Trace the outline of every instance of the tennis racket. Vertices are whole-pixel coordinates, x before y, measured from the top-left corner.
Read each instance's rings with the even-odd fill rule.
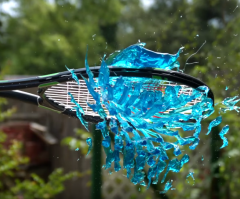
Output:
[[[77,117],[76,112],[73,108],[75,104],[71,102],[71,98],[68,93],[70,92],[74,97],[75,100],[80,104],[84,111],[83,118],[88,122],[97,123],[103,121],[98,114],[92,111],[92,109],[86,103],[94,104],[96,102],[88,91],[85,81],[82,79],[81,75],[86,78],[88,77],[85,67],[80,69],[73,70],[79,79],[79,85],[73,78],[71,72],[67,71],[46,75],[28,78],[12,80],[4,80],[0,81],[0,97],[9,98],[18,100],[35,105],[39,107],[54,111],[57,113],[73,117]],[[121,76],[127,80],[128,78],[133,89],[137,81],[144,78],[144,82],[142,86],[141,91],[147,90],[156,91],[160,90],[164,93],[165,86],[171,86],[182,85],[178,95],[182,94],[191,95],[194,89],[200,86],[207,86],[205,83],[191,76],[179,72],[167,70],[163,70],[148,68],[141,69],[123,68],[109,66],[110,76],[113,80]],[[100,67],[90,67],[91,70],[94,76],[94,79],[97,83],[99,72]],[[37,96],[24,91],[27,88],[36,88]],[[208,97],[214,102],[214,96],[211,88],[208,93]],[[198,98],[185,105],[187,106],[192,106],[198,102]],[[107,117],[111,117],[106,109]],[[99,92],[100,92],[100,88],[94,88]]]

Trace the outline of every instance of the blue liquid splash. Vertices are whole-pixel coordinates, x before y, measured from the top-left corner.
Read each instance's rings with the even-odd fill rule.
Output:
[[[160,53],[154,52],[145,48],[144,49],[145,43],[139,43],[131,46],[121,51],[116,52],[111,55],[110,56],[106,61],[107,65],[120,67],[133,68],[145,68],[149,67],[154,68],[168,69],[169,70],[175,68],[179,69],[180,65],[177,61],[177,60],[179,56],[180,52],[182,52],[183,47],[179,49],[179,51],[174,55],[173,55],[166,53]]]
[[[188,177],[189,178],[190,176],[193,180],[193,186],[195,184],[195,180],[194,175],[193,177],[194,172],[190,172],[186,177],[187,182],[189,183]]]
[[[198,145],[200,140],[199,136],[201,132],[201,121],[209,116],[214,112],[213,101],[208,97],[209,88],[206,86],[201,86],[193,90],[192,94],[188,95],[179,92],[184,87],[167,85],[162,86],[165,80],[150,78],[126,77],[111,77],[107,66],[111,65],[120,67],[135,68],[151,67],[156,68],[167,69],[180,68],[177,59],[182,48],[174,55],[153,52],[144,48],[144,44],[140,43],[129,47],[110,56],[105,62],[103,57],[99,73],[99,77],[94,80],[87,61],[87,54],[85,61],[86,70],[89,80],[83,77],[89,91],[96,103],[87,105],[104,120],[96,125],[97,129],[101,130],[103,138],[102,145],[106,155],[106,163],[103,167],[108,170],[114,162],[114,169],[116,172],[124,168],[127,172],[127,176],[133,184],[139,184],[146,187],[144,180],[145,176],[144,168],[148,166],[147,178],[149,187],[151,183],[157,184],[161,173],[167,168],[160,183],[164,183],[169,171],[176,172],[180,172],[181,168],[190,160],[187,154],[183,155],[180,146],[189,145],[190,150],[194,150]],[[232,98],[226,98],[222,103],[226,108],[221,111],[238,110],[236,104],[240,99]],[[86,122],[82,118],[83,111],[74,99],[70,92],[71,100],[76,106],[77,115],[84,126],[87,128]],[[209,124],[207,135],[209,134],[212,128],[218,125],[222,122],[222,117],[219,116]],[[228,145],[227,138],[223,136],[228,132],[229,127],[225,126],[219,134],[223,140],[223,144],[222,148]],[[193,136],[183,137],[180,136],[178,130],[180,127],[184,131],[194,131]],[[107,125],[107,120],[110,120],[109,127],[114,136],[114,144],[112,144]],[[162,136],[174,137],[177,141],[170,143],[165,141]],[[168,181],[162,193],[166,193],[172,186],[172,181]],[[170,150],[174,155],[180,157],[170,160],[166,151]],[[190,102],[196,99],[200,100],[192,106],[185,106]],[[123,168],[120,164],[120,154],[123,154]],[[77,81],[74,72],[70,70],[73,78]],[[96,86],[100,88],[100,93],[95,91]],[[157,87],[157,90],[145,89],[146,87],[151,88]],[[193,178],[193,173],[189,173],[187,177]],[[108,113],[104,111],[103,106],[107,109]],[[194,120],[197,122],[189,122],[189,120]],[[190,110],[188,114],[183,113]]]
[[[179,172],[183,166],[183,165],[189,161],[189,156],[186,154],[185,154],[180,161],[177,159],[170,160],[170,161],[167,168],[166,172],[161,182],[162,183],[164,182],[167,175],[170,170],[174,172]]]
[[[72,74],[72,78],[79,84],[77,85],[81,84],[79,82],[79,80],[76,74],[75,74],[73,69],[69,69],[65,64],[66,69]]]
[[[220,147],[221,149],[227,146],[228,146],[228,141],[226,137],[223,136],[228,133],[229,129],[229,126],[227,125],[225,126],[224,126],[219,134],[221,138],[223,141],[223,145]]]
[[[92,88],[96,87],[95,81],[94,80],[94,76],[90,69],[87,59],[88,59],[88,45],[87,47],[85,59],[85,66],[87,74],[88,74],[89,80],[91,87],[94,87]]]
[[[225,111],[230,111],[234,110],[238,112],[239,112],[238,109],[239,111],[240,107],[236,106],[235,107],[236,103],[238,103],[240,100],[240,99],[235,99],[239,97],[237,96],[233,96],[235,97],[229,97],[225,98],[222,102],[222,104],[226,106],[226,108],[221,108],[221,111],[225,113],[227,112]]]
[[[87,145],[89,146],[88,151],[86,155],[87,156],[90,152],[92,148],[92,138],[87,138],[86,141]]]
[[[172,187],[172,182],[174,181],[170,180],[168,181],[167,181],[166,185],[165,183],[164,191],[159,192],[160,194],[164,194],[168,192],[167,191]],[[173,190],[174,190],[174,189],[173,188]]]
[[[207,134],[205,135],[208,135],[211,131],[212,128],[217,126],[222,122],[222,118],[223,117],[219,116],[217,118],[212,121],[211,122],[209,125]]]

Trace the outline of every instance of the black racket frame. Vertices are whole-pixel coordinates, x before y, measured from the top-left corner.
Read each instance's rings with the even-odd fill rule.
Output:
[[[45,97],[44,91],[50,87],[57,84],[73,80],[72,75],[69,71],[64,71],[66,72],[61,72],[42,76],[26,78],[22,79],[0,81],[0,97],[15,99],[42,107],[60,113],[73,117],[77,117],[75,112],[58,105],[51,100]],[[141,77],[158,79],[175,82],[181,84],[191,87],[195,89],[200,86],[207,86],[205,83],[198,79],[189,75],[180,72],[167,70],[163,70],[151,68],[140,68],[142,69],[125,68],[109,66],[110,76],[113,77],[117,77],[121,76],[126,77]],[[84,119],[88,122],[97,123],[103,120],[100,117],[96,116],[83,115]],[[87,71],[84,67],[80,69],[75,69],[74,72],[80,80],[81,79],[81,75],[88,79]],[[34,95],[26,92],[19,91],[20,89],[23,90],[29,88],[34,88],[34,87],[38,88],[38,95]],[[95,79],[99,74],[100,66],[90,67]],[[214,105],[214,95],[211,89],[209,87],[208,97],[212,99]]]

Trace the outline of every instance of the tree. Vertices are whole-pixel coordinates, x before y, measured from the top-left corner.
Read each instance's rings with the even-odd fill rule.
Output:
[[[121,3],[118,1],[82,1],[81,5],[70,3],[67,1],[56,1],[56,3],[52,4],[44,0],[33,2],[29,2],[25,0],[19,0],[18,15],[14,17],[9,17],[7,21],[7,27],[6,31],[7,35],[4,39],[7,44],[6,52],[4,52],[6,58],[2,64],[8,67],[10,73],[25,74],[41,74],[52,73],[66,70],[64,66],[66,65],[70,68],[83,68],[87,45],[89,45],[89,61],[90,65],[98,65],[101,57],[103,57],[105,52],[109,51],[113,51],[112,47],[115,43],[116,24],[121,10]]]

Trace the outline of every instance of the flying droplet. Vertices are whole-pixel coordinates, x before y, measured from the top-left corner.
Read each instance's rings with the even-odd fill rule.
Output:
[[[170,181],[170,180],[166,182],[164,189],[164,191],[160,191],[159,193],[161,194],[165,194],[172,186],[172,184],[173,180]]]
[[[193,177],[194,172],[190,172],[186,177],[187,182],[189,183],[189,182],[188,178],[191,177],[192,177],[193,181],[193,186],[195,182],[195,180],[194,175]]]
[[[90,152],[92,148],[92,138],[87,138],[86,141],[87,145],[89,146],[88,151],[86,155],[87,156]]]
[[[229,126],[227,125],[225,126],[224,126],[219,134],[219,135],[223,141],[223,145],[220,147],[221,149],[227,146],[228,146],[228,141],[226,137],[223,136],[228,133],[229,129]]]

